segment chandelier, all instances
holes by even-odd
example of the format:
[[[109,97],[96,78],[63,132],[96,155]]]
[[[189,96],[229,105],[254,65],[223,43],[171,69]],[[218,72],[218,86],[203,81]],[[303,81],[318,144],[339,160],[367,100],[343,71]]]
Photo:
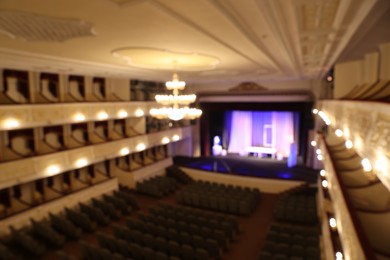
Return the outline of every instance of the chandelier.
[[[154,108],[150,110],[150,114],[154,117],[158,119],[168,119],[176,121],[183,119],[195,119],[200,117],[202,113],[201,109],[194,108],[190,108],[188,105],[196,101],[196,94],[186,95],[179,95],[179,90],[184,90],[185,86],[186,85],[184,81],[179,81],[178,75],[174,72],[172,81],[167,81],[165,85],[168,90],[172,91],[172,94],[168,95],[156,95],[155,100],[160,104],[167,107],[158,108]]]

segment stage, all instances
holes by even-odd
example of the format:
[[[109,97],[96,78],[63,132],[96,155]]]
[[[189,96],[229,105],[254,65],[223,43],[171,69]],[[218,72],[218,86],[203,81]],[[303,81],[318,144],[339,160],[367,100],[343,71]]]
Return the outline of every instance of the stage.
[[[277,160],[270,158],[251,157],[241,156],[231,156],[226,156],[196,157],[175,156],[173,160],[175,164],[184,167],[208,171],[214,172],[222,174],[227,174],[239,176],[245,176],[274,179],[298,181],[304,181],[308,183],[315,183],[317,179],[318,173],[316,170],[301,166],[296,166],[289,168],[287,165],[287,160]]]

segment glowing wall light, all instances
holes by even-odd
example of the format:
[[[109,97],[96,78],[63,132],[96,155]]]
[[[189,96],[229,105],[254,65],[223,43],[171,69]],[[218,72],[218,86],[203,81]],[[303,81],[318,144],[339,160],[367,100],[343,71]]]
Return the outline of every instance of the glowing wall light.
[[[318,143],[314,140],[312,141],[311,142],[311,146],[315,147],[317,144]]]
[[[318,155],[322,154],[322,151],[320,149],[316,149],[316,154]]]
[[[343,136],[343,131],[341,129],[337,129],[335,132],[336,136],[341,137]]]
[[[329,226],[330,226],[332,230],[335,230],[337,226],[337,224],[336,219],[332,217],[332,218],[329,219]]]
[[[136,146],[136,150],[139,151],[141,151],[145,150],[146,146],[144,145],[146,144],[140,143]]]
[[[134,115],[137,117],[142,117],[144,115],[144,111],[141,109],[139,108],[135,110]]]
[[[49,166],[46,170],[46,172],[50,175],[58,174],[60,171],[60,167],[57,165],[53,165]]]
[[[314,114],[318,114],[319,110],[315,108],[312,110],[313,115]]]
[[[180,136],[178,135],[174,135],[173,137],[172,135],[172,140],[175,141],[176,141],[180,140]]]
[[[79,168],[86,166],[88,164],[88,160],[84,158],[82,158],[78,159],[75,163],[75,166]]]
[[[351,149],[353,146],[353,144],[351,140],[347,140],[345,143],[345,145],[347,149]]]
[[[321,183],[321,184],[323,188],[327,188],[328,186],[328,181],[327,180],[323,180]]]
[[[162,144],[166,144],[170,142],[170,139],[167,137],[163,137],[165,138],[162,138],[161,142]]]
[[[326,125],[331,125],[331,121],[328,117],[323,111],[319,111],[318,114],[323,120],[324,121]]]
[[[369,160],[370,159],[365,158],[361,161],[362,167],[363,165],[363,170],[366,172],[370,172],[372,170],[372,166]]]
[[[120,110],[119,112],[118,110],[118,117],[121,118],[126,118],[128,116],[128,112],[124,110]]]
[[[85,115],[81,113],[76,113],[73,117],[74,120],[77,121],[85,121],[86,119]]]
[[[97,114],[97,118],[100,120],[103,120],[108,118],[108,114],[104,111],[102,111]]]
[[[322,154],[318,154],[317,157],[318,160],[321,161],[323,160],[323,155]]]
[[[125,147],[123,148],[119,151],[119,154],[122,156],[128,155],[130,152],[130,150],[126,147]]]
[[[343,258],[343,254],[342,253],[338,251],[337,253],[336,251],[335,257],[336,255],[336,260],[342,260]]]
[[[320,176],[325,177],[326,173],[326,172],[323,168],[320,172]]]
[[[3,121],[3,126],[8,129],[15,128],[19,126],[20,124],[20,123],[17,119],[11,118],[7,119]]]

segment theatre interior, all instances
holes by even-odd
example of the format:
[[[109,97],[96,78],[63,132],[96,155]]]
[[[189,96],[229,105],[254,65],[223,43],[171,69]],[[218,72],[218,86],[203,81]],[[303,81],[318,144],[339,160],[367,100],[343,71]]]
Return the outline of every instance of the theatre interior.
[[[0,5],[0,260],[27,259],[93,260],[97,259],[184,260],[304,260],[384,260],[390,258],[390,0],[201,0],[193,1],[167,0],[1,0]]]

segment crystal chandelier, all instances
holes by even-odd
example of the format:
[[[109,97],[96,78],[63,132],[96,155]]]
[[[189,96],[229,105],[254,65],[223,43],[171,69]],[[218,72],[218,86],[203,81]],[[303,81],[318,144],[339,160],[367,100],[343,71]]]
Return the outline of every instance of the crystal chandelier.
[[[155,100],[160,104],[164,106],[168,106],[170,107],[154,108],[150,110],[150,114],[154,117],[158,119],[168,119],[176,121],[183,119],[195,119],[201,116],[202,112],[200,109],[187,107],[192,103],[196,101],[196,94],[186,95],[179,95],[179,90],[184,90],[185,86],[185,81],[179,81],[178,75],[174,72],[172,81],[167,81],[165,85],[168,90],[172,91],[172,94],[168,95],[156,95]]]

